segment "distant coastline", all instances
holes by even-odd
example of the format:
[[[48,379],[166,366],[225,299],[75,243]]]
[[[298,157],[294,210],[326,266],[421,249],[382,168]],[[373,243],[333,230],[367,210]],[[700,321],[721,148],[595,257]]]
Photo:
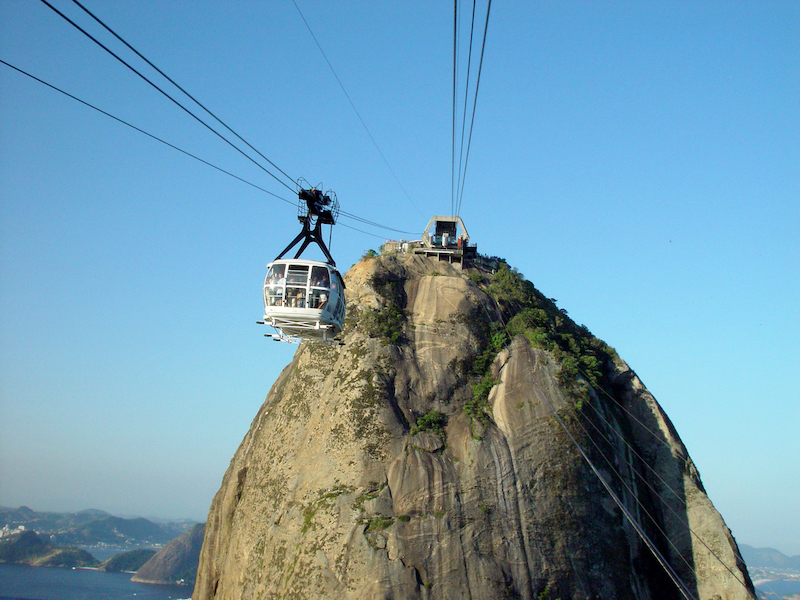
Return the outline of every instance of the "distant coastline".
[[[125,573],[133,575],[162,548],[196,525],[193,521],[185,520],[177,522],[155,523],[143,518],[122,518],[111,515],[103,511],[92,509],[75,513],[59,513],[37,512],[26,506],[16,508],[0,508],[0,563],[93,570]]]

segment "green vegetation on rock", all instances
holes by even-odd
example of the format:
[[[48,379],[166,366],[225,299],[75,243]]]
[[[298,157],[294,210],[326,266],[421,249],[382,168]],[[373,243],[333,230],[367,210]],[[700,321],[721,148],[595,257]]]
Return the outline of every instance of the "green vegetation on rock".
[[[514,268],[510,267],[501,259],[499,267],[491,277],[469,277],[494,299],[501,311],[509,336],[524,335],[533,346],[550,352],[559,365],[559,384],[570,396],[579,410],[589,396],[589,386],[596,388],[605,385],[609,366],[618,358],[614,349],[592,335],[586,326],[575,324],[568,316],[566,311],[557,307],[554,299],[547,298],[542,294]],[[487,364],[491,365],[490,354],[500,352],[494,337],[492,344],[488,345],[476,361],[473,371],[478,371]],[[491,388],[490,380],[483,380],[485,373],[478,385],[475,403],[480,404],[480,397]]]
[[[369,533],[373,531],[383,530],[389,527],[395,522],[393,517],[381,514],[377,514],[369,519],[365,533]]]
[[[404,288],[405,278],[390,271],[381,271],[372,276],[370,282],[371,286],[383,300],[381,307],[367,312],[361,316],[362,323],[370,337],[381,338],[383,345],[396,344],[403,340],[403,328],[407,320],[407,314],[405,308],[405,293]]]
[[[444,428],[447,422],[447,416],[436,410],[432,410],[417,419],[417,423],[411,428],[410,433],[411,436],[424,431],[431,431],[438,434],[444,439],[445,435]]]

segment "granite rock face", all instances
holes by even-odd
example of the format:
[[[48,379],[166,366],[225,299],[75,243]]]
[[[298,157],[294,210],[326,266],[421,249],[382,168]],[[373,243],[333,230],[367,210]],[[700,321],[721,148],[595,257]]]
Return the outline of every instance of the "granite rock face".
[[[563,377],[564,354],[517,334],[492,352],[491,341],[500,339],[514,306],[491,297],[491,275],[463,271],[422,257],[401,255],[363,260],[347,273],[348,317],[341,347],[303,344],[273,386],[231,462],[210,510],[193,599],[198,600],[290,598],[399,599],[587,598],[736,600],[754,598],[753,589],[731,534],[703,490],[700,478],[670,421],[631,369],[615,356],[605,362],[602,388]],[[628,513],[673,571],[670,576],[623,513]],[[475,367],[485,359],[485,374]],[[682,595],[674,578],[687,587]]]

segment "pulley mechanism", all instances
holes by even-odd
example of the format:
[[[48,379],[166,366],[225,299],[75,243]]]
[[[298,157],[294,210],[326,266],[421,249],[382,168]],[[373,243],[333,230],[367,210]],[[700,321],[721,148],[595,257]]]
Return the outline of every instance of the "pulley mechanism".
[[[325,224],[334,225],[339,214],[339,205],[336,195],[332,190],[323,194],[319,187],[306,188],[301,185],[304,180],[300,180],[298,196],[298,220],[303,224],[303,229],[296,237],[278,256],[276,260],[280,259],[297,244],[302,241],[300,248],[294,257],[298,259],[312,241],[316,243],[321,249],[330,265],[335,266],[335,262],[321,235],[321,226]]]

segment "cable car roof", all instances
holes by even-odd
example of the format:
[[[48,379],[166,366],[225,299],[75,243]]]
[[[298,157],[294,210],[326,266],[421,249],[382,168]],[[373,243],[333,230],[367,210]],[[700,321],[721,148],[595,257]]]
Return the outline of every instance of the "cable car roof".
[[[331,269],[338,272],[338,270],[336,266],[323,260],[320,261],[300,258],[279,258],[281,259],[276,259],[267,264],[268,266],[276,264],[294,264],[316,266],[326,266]]]

